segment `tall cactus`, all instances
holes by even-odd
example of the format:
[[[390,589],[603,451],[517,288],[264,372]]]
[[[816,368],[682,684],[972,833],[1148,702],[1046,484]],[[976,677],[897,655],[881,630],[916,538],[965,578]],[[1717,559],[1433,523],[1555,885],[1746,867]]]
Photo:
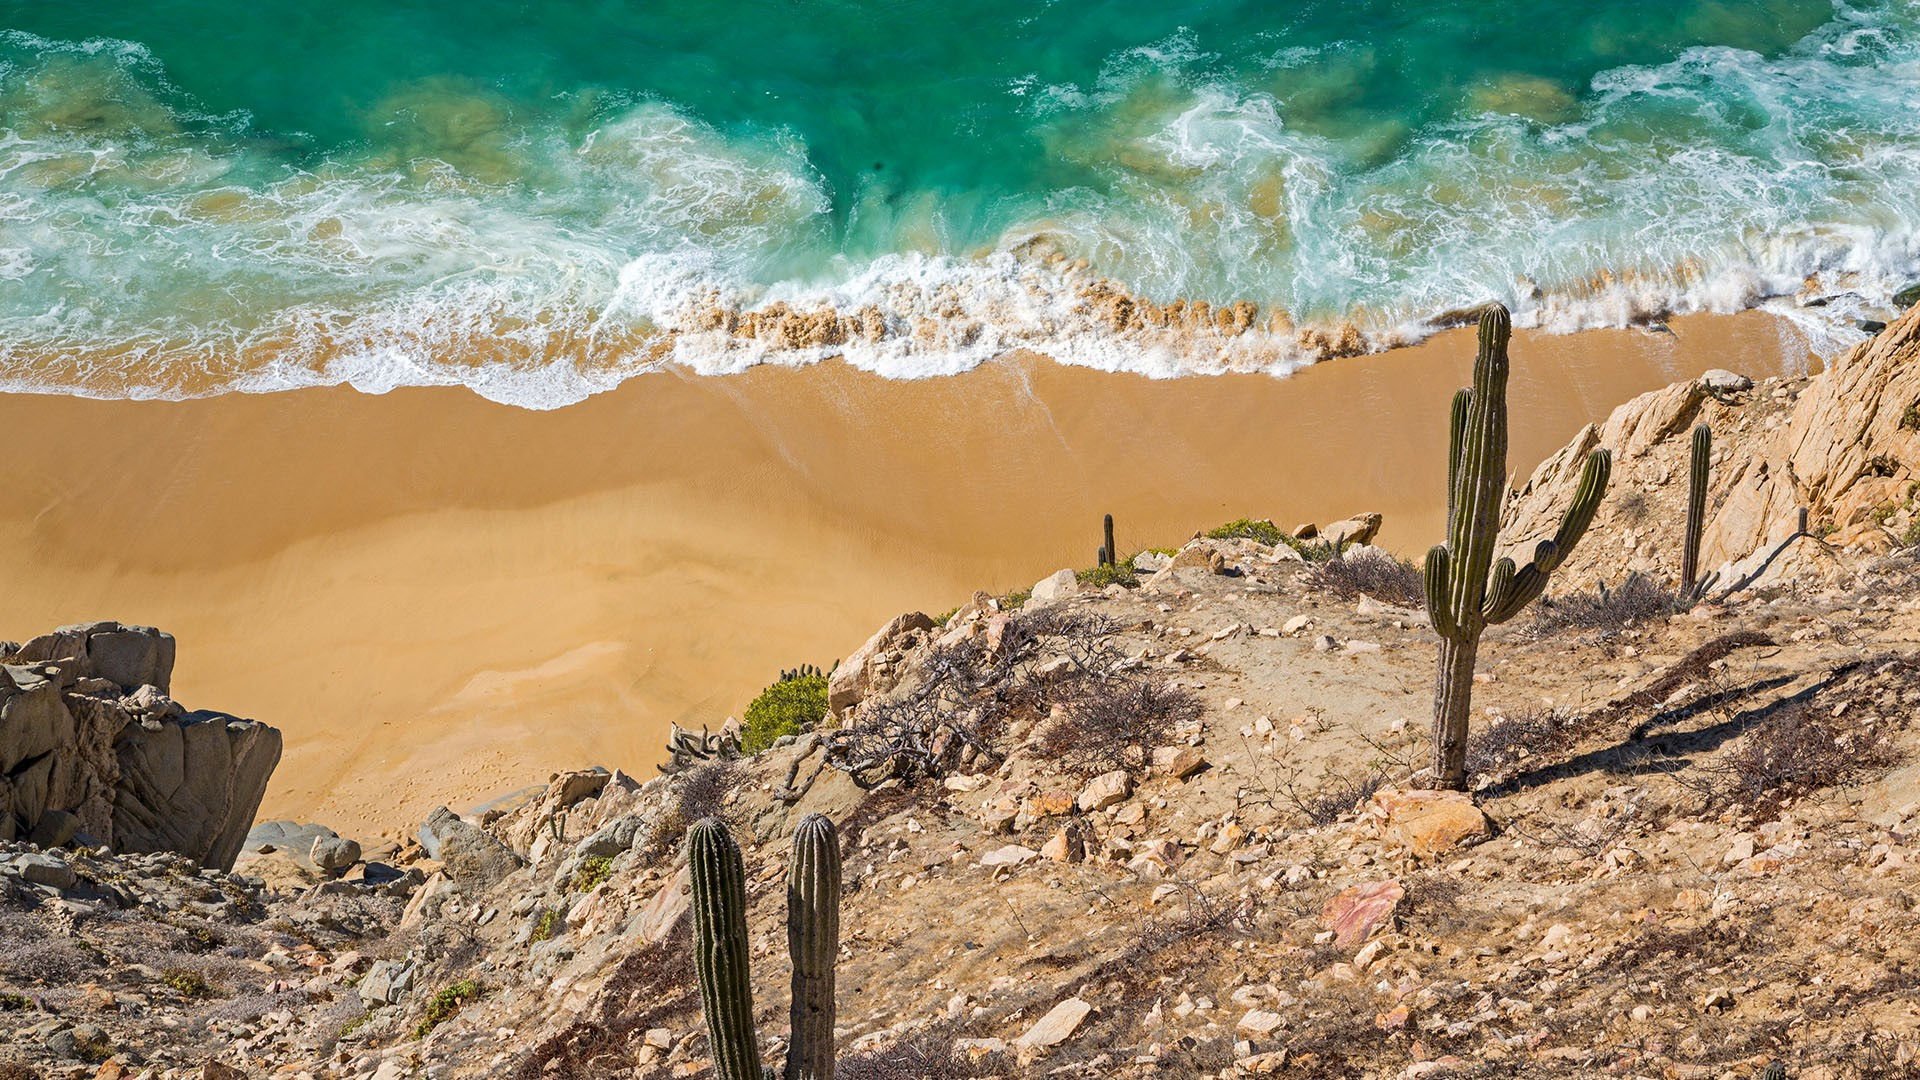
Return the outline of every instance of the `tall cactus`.
[[[1718,572],[1703,580],[1699,577],[1699,551],[1703,530],[1712,438],[1710,426],[1701,422],[1692,433],[1688,502],[1681,570],[1680,597],[1684,604],[1691,605],[1698,602],[1718,580]]]
[[[710,818],[697,823],[689,833],[689,859],[692,877],[696,967],[717,1075],[722,1080],[766,1080],[758,1050],[747,939],[744,871],[740,851],[723,822]],[[837,833],[831,820],[814,813],[796,828],[788,882],[788,937],[793,966],[790,1048],[784,1072],[785,1080],[832,1080],[834,1075],[835,965],[838,947],[841,868]]]
[[[788,939],[793,971],[790,1019],[792,1038],[785,1073],[786,1080],[830,1080],[834,1077],[835,971],[839,942],[839,899],[841,887],[841,864],[837,833],[830,819],[815,813],[805,818],[795,831],[788,884]]]
[[[743,859],[725,824],[710,817],[696,824],[689,833],[689,858],[693,896],[696,972],[708,1025],[716,1075],[723,1080],[764,1080],[753,1016],[754,1012],[748,944]]]
[[[1433,785],[1463,791],[1472,684],[1479,641],[1486,626],[1507,621],[1543,592],[1548,580],[1589,527],[1606,488],[1612,459],[1606,450],[1595,450],[1586,459],[1573,500],[1552,539],[1539,542],[1527,566],[1518,569],[1510,558],[1494,559],[1506,482],[1508,348],[1512,327],[1508,309],[1496,303],[1482,309],[1473,387],[1460,389],[1453,401],[1450,441],[1447,542],[1430,549],[1424,568],[1430,622],[1441,638],[1435,690]]]
[[[1112,514],[1105,514],[1104,519],[1104,543],[1100,553],[1099,565],[1117,564],[1117,552],[1114,535],[1114,520]]]

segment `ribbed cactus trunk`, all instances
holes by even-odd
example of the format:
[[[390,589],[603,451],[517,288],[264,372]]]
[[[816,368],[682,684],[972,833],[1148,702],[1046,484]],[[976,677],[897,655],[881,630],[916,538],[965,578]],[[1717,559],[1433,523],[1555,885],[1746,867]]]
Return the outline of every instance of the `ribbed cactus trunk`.
[[[1473,387],[1459,391],[1453,402],[1450,443],[1447,542],[1430,549],[1424,570],[1429,618],[1441,641],[1436,676],[1431,783],[1437,787],[1465,790],[1472,685],[1479,640],[1486,626],[1508,620],[1541,594],[1549,577],[1588,528],[1606,487],[1611,458],[1606,450],[1594,450],[1585,462],[1575,496],[1553,539],[1539,542],[1531,562],[1518,570],[1511,558],[1494,559],[1505,492],[1507,439],[1506,387],[1509,370],[1510,314],[1498,303],[1482,310]]]
[[[689,833],[689,860],[692,880],[696,971],[708,1025],[716,1075],[723,1080],[764,1080],[755,1027],[746,917],[746,899],[741,852],[724,824],[710,817],[696,824]]]
[[[1694,597],[1699,579],[1699,552],[1703,528],[1712,437],[1710,427],[1704,423],[1695,427],[1692,436],[1688,501],[1681,572],[1681,584],[1683,595]]]
[[[842,879],[838,836],[831,820],[815,813],[803,819],[795,832],[788,883],[788,937],[792,962],[791,1045],[784,1072],[785,1080],[833,1080],[835,1073],[835,968],[839,943],[839,902]]]
[[[1115,544],[1114,527],[1114,520],[1112,514],[1105,514],[1104,519],[1104,543],[1102,549],[1102,564],[1117,564],[1117,549]]]

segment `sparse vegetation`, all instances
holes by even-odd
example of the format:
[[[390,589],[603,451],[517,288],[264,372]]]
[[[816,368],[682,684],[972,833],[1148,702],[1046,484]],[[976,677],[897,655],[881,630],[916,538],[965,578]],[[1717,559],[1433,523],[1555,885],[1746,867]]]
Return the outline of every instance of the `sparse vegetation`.
[[[183,996],[189,998],[201,998],[213,996],[215,992],[213,988],[200,973],[181,968],[170,968],[163,972],[161,978],[162,983]]]
[[[1218,540],[1247,539],[1269,546],[1293,543],[1292,538],[1270,520],[1241,518],[1228,522],[1206,532],[1206,538]]]
[[[589,857],[583,861],[574,876],[571,884],[574,889],[581,892],[592,892],[611,877],[613,857],[603,855]]]
[[[1649,577],[1637,573],[1629,575],[1615,590],[1600,584],[1594,592],[1543,598],[1536,607],[1530,628],[1535,635],[1544,636],[1570,629],[1614,634],[1636,625],[1671,615],[1676,607],[1676,595]]]
[[[1468,743],[1467,766],[1470,773],[1477,775],[1489,774],[1498,776],[1513,766],[1564,747],[1573,728],[1574,717],[1556,709],[1533,709],[1505,715],[1473,734]]]
[[[1116,770],[1138,773],[1150,763],[1153,749],[1171,741],[1174,728],[1198,719],[1204,708],[1195,693],[1151,676],[1123,673],[1082,681],[1063,696],[1061,716],[1047,728],[1042,744],[1049,757],[1067,772],[1085,777]]]
[[[812,731],[827,715],[827,676],[816,668],[807,667],[794,672],[783,672],[780,679],[766,688],[745,710],[740,747],[749,755],[769,749],[778,738]]]
[[[530,942],[536,944],[551,940],[557,935],[563,923],[564,917],[559,910],[551,908],[543,909],[530,934]]]
[[[1099,588],[1117,584],[1127,588],[1136,587],[1139,583],[1130,559],[1123,562],[1106,562],[1087,569],[1076,571],[1076,578],[1081,584]]]
[[[1352,599],[1363,594],[1384,602],[1412,608],[1423,607],[1425,602],[1424,578],[1419,568],[1410,562],[1376,549],[1369,548],[1352,554],[1343,554],[1317,562],[1310,574],[1310,584],[1343,599]]]
[[[438,1026],[458,1014],[462,1008],[485,991],[483,986],[475,980],[470,978],[460,980],[441,989],[428,1000],[425,1012],[412,1031],[414,1039],[424,1039]]]

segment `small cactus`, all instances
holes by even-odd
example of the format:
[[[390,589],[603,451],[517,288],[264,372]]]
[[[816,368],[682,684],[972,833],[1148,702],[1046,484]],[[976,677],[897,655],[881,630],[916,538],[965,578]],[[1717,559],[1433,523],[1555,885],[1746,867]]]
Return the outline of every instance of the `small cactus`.
[[[744,872],[740,851],[723,822],[709,818],[695,825],[689,834],[688,846],[693,892],[695,963],[717,1076],[724,1080],[766,1080],[758,1049],[747,941]],[[832,1080],[834,1075],[835,969],[838,948],[841,866],[837,833],[831,820],[815,813],[802,820],[795,833],[788,881],[788,937],[793,966],[790,1047],[783,1075],[786,1080]]]
[[[1607,450],[1594,450],[1586,459],[1573,500],[1552,539],[1539,542],[1528,565],[1519,569],[1510,558],[1494,560],[1506,483],[1508,346],[1511,332],[1510,316],[1504,305],[1490,304],[1481,315],[1473,387],[1460,390],[1453,401],[1450,441],[1447,542],[1432,548],[1424,565],[1429,618],[1441,641],[1435,693],[1434,748],[1431,783],[1440,788],[1466,789],[1465,762],[1472,683],[1479,640],[1486,626],[1507,621],[1543,592],[1548,579],[1588,529],[1606,488],[1612,462]]]

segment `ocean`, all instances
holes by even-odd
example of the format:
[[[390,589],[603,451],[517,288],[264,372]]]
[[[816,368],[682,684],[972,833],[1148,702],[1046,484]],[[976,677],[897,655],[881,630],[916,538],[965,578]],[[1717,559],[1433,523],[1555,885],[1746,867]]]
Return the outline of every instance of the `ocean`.
[[[344,384],[370,390],[452,384],[525,408],[558,408],[667,364],[709,374],[837,357],[899,379],[960,372],[1016,348],[1065,363],[1158,376],[1288,370],[1326,358],[1418,341],[1467,305],[1503,299],[1522,325],[1567,331],[1658,320],[1670,314],[1770,307],[1837,348],[1920,275],[1920,4],[1796,0],[1466,4],[1403,0],[962,2],[836,0],[240,3],[233,0],[0,0],[0,389],[122,398],[170,398]]]

